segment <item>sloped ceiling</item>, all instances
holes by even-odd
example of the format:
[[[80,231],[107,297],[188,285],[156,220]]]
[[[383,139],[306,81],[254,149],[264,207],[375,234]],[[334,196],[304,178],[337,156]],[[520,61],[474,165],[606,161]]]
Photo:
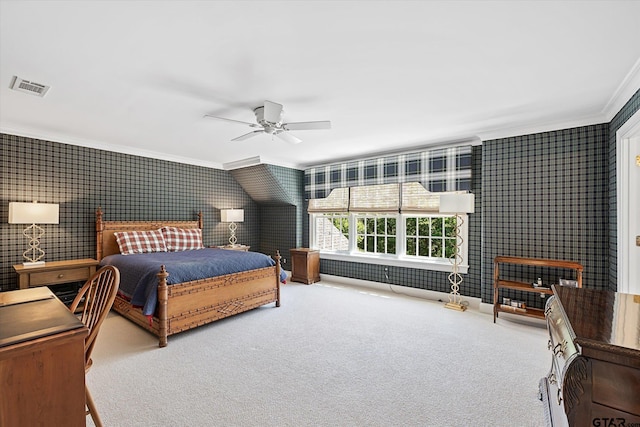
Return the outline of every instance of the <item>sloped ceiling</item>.
[[[94,1],[0,1],[0,131],[14,134],[220,168],[257,155],[266,163],[302,168],[344,159],[468,140],[487,139],[608,121],[640,86],[640,1]],[[332,130],[294,132],[304,142],[293,146],[266,134],[233,144],[229,140],[252,130],[244,125],[202,118],[206,113],[253,123],[253,109],[266,100],[284,104],[286,121],[332,120]],[[44,99],[8,89],[14,76],[52,86]]]
[[[294,201],[291,196],[272,173],[267,165],[262,164],[249,167],[231,170],[231,174],[253,200],[260,204],[281,205],[295,205]]]

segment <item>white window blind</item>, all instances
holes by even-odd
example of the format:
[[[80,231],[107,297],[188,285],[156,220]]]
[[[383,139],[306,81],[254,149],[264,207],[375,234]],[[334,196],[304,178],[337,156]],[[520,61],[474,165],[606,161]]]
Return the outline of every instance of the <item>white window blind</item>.
[[[400,205],[399,188],[399,184],[384,184],[380,185],[376,185],[352,187],[350,193],[349,212],[399,212]]]
[[[439,212],[439,207],[440,193],[433,193],[426,190],[420,182],[402,183],[401,210],[403,213],[412,212]]]
[[[334,212],[347,212],[349,205],[349,187],[345,188],[338,188],[332,190],[328,197],[319,199],[309,199],[308,212],[311,213]]]
[[[466,193],[461,191],[440,193],[430,192],[419,182],[409,182],[411,183],[373,185],[333,189],[327,198],[309,200],[308,213],[333,213],[346,212],[365,213],[369,212],[374,213],[439,213],[440,198],[441,194]]]

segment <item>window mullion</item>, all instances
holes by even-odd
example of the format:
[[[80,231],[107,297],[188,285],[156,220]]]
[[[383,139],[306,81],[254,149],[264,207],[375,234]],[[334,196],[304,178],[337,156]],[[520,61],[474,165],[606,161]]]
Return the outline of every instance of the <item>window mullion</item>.
[[[349,223],[349,246],[348,251],[351,253],[356,251],[357,239],[357,222],[356,215],[352,213],[348,213]]]
[[[406,256],[406,219],[404,215],[398,214],[396,221],[396,250],[398,256]]]

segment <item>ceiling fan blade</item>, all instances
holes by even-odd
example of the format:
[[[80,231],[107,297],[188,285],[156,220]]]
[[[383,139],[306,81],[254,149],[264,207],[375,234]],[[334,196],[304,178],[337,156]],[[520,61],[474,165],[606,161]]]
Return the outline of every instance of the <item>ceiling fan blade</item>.
[[[215,116],[207,114],[205,114],[204,117],[212,118],[215,119],[220,120],[237,123],[247,125],[251,127],[261,127],[259,124],[246,122],[232,119]]]
[[[254,136],[260,133],[262,133],[265,131],[263,130],[256,130],[232,139],[231,141],[240,141],[245,140]]]
[[[271,123],[278,123],[281,121],[282,115],[283,106],[280,104],[265,100],[264,105],[264,120]]]
[[[327,129],[331,129],[331,121],[311,121],[309,122],[301,122],[285,123],[281,126],[288,130],[310,130]]]
[[[293,144],[297,144],[302,142],[302,140],[287,132],[279,132],[275,134],[278,138],[279,138],[288,143]]]

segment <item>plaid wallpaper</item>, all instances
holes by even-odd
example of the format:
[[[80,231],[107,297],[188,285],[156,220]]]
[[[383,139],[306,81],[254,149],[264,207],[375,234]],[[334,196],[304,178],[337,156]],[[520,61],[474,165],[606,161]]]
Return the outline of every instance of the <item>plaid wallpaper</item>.
[[[609,127],[607,123],[582,127],[488,141],[483,141],[482,168],[483,211],[482,240],[482,301],[492,303],[493,259],[497,255],[571,260],[579,262],[584,266],[583,286],[596,289],[608,289],[608,222],[609,210],[608,171],[608,144]],[[533,282],[539,276],[546,283],[557,283],[558,277],[566,278],[567,272],[548,269],[519,270],[512,273],[521,280]],[[528,305],[542,308],[545,301],[537,293],[513,293],[507,296],[525,301]]]
[[[421,182],[426,189],[432,192],[463,190],[471,190],[471,172],[472,146],[460,146],[370,159],[333,164],[325,166],[310,168],[305,171],[305,199],[325,198],[334,188],[409,182]]]
[[[282,257],[282,267],[288,270],[292,269],[289,260],[290,256],[289,249],[300,247],[306,214],[303,210],[303,171],[267,164],[262,164],[229,171],[231,175],[240,183],[245,191],[259,204],[260,218],[260,244],[259,251],[268,254],[275,254],[277,249]]]
[[[282,267],[287,270],[291,270],[291,266],[289,249],[304,246],[302,242],[303,231],[308,222],[303,199],[302,201],[304,172],[300,170],[271,165],[265,165],[268,172],[278,182],[280,187],[288,194],[292,204],[275,203],[273,202],[260,204],[261,236],[261,252],[271,254],[278,250],[283,258]]]
[[[95,258],[95,210],[99,205],[103,208],[106,220],[193,220],[198,211],[203,211],[204,220],[203,239],[205,245],[225,244],[229,237],[228,225],[220,222],[219,208],[244,208],[246,220],[237,229],[238,242],[252,246],[252,250],[259,250],[261,239],[260,208],[246,193],[234,178],[226,171],[23,137],[1,134],[0,157],[1,166],[2,200],[0,207],[0,291],[17,288],[17,279],[12,265],[23,261],[22,254],[28,244],[22,233],[24,226],[17,224],[8,224],[8,203],[12,201],[37,201],[60,204],[60,224],[44,224],[45,232],[40,244],[46,253],[45,261],[86,258]]]

